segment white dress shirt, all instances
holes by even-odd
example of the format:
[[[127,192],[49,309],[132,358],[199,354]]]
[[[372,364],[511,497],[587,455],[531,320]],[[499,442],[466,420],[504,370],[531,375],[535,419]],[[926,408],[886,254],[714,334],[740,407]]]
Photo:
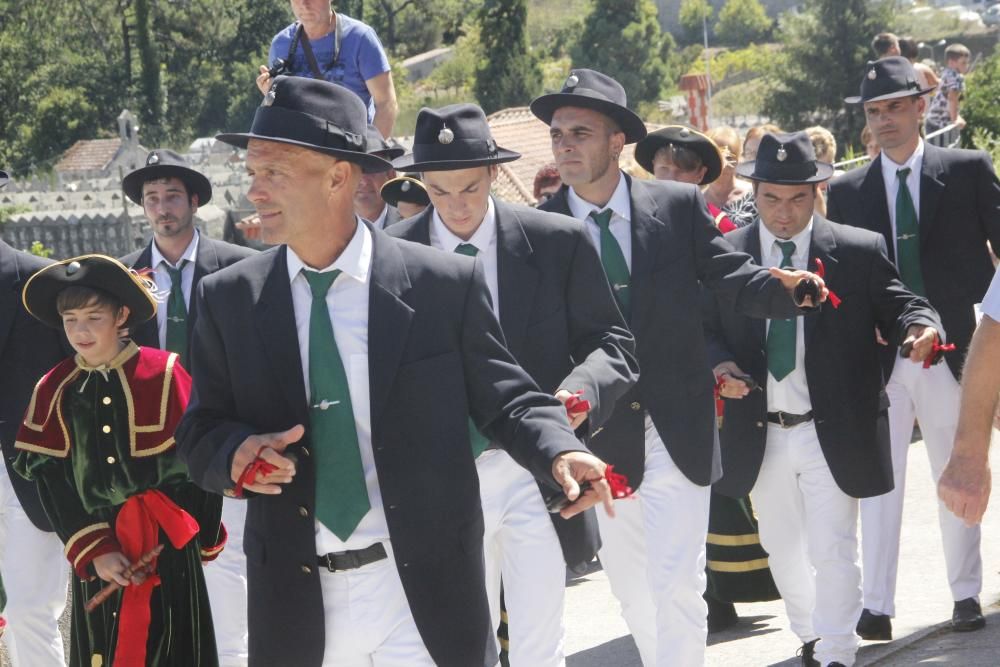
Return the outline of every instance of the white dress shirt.
[[[369,292],[373,250],[371,232],[359,219],[354,236],[338,258],[321,273],[338,269],[342,272],[333,283],[327,295],[327,302],[337,347],[346,371],[355,424],[370,504],[370,508],[349,538],[344,542],[317,520],[315,524],[317,555],[365,548],[376,542],[388,541],[389,535],[376,471],[371,438],[368,349],[368,322]],[[301,273],[307,267],[291,248],[286,248],[287,265],[303,376],[307,397],[309,401],[309,328],[312,294],[309,284]],[[313,448],[323,446],[314,442]]]
[[[181,271],[181,287],[186,308],[190,312],[190,306],[200,234],[196,229],[193,238],[183,253],[180,262],[187,260]],[[159,250],[154,237],[151,245],[151,265],[153,269],[153,274],[158,293],[168,295],[174,287],[166,267],[176,269],[177,265],[172,264],[165,259]],[[158,305],[156,314],[159,346],[161,350],[166,348],[167,320],[167,303],[166,299]]]
[[[804,414],[812,409],[805,369],[804,325],[801,317],[795,317],[796,335],[795,368],[779,382],[768,371],[767,380],[767,399],[769,412],[781,411],[796,414]],[[778,239],[761,221],[758,228],[761,247],[761,265],[768,268],[781,266],[783,254],[777,243]],[[794,242],[796,247],[792,257],[793,268],[803,270],[807,269],[812,227],[811,220],[804,230],[788,240]],[[771,320],[767,320],[765,332],[769,331]]]
[[[385,230],[385,223],[389,207],[390,206],[386,203],[383,207],[381,212],[375,219],[370,221],[374,227],[381,230]]]
[[[902,164],[898,164],[892,161],[884,150],[881,154],[882,173],[885,186],[888,208],[892,232],[892,241],[894,248],[894,257],[899,257],[896,251],[897,245],[896,214],[896,200],[899,188],[898,184],[897,171],[908,166],[911,170],[906,179],[917,217],[919,223],[920,199],[920,175],[924,153],[924,143],[922,138],[912,155]]]
[[[617,186],[606,206],[599,207],[585,200],[577,194],[571,186],[568,190],[567,201],[574,218],[585,222],[586,228],[599,254],[601,246],[600,239],[600,228],[594,220],[588,216],[593,212],[600,212],[609,208],[614,211],[608,228],[620,246],[630,273],[632,256],[631,237],[631,208],[630,195],[626,178],[619,171],[619,181]]]
[[[997,271],[982,301],[979,313],[987,315],[996,322],[1000,322],[1000,271]]]
[[[478,251],[477,257],[482,260],[487,285],[491,298],[494,315],[499,319],[499,298],[496,217],[495,206],[492,196],[490,196],[486,213],[482,222],[467,242],[449,230],[435,209],[432,214],[432,221],[430,227],[430,246],[449,252],[454,252],[459,245],[466,243],[474,245]]]

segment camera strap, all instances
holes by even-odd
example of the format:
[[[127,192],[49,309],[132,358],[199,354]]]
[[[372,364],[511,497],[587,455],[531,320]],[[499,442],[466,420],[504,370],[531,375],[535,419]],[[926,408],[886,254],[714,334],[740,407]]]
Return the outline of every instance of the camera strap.
[[[289,53],[287,60],[290,63],[294,54],[296,42],[301,42],[307,61],[314,78],[321,79],[325,78],[314,53],[311,46],[310,41],[304,33],[304,27],[299,22]],[[338,14],[334,13],[334,21],[335,23],[333,57],[326,71],[330,71],[339,64],[339,56],[342,43],[342,25]]]

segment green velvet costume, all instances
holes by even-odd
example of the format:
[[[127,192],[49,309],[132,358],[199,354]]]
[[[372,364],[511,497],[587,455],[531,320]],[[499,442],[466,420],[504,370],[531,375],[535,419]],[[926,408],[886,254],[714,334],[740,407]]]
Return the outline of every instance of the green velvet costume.
[[[19,452],[14,467],[25,478],[36,480],[44,507],[78,576],[72,582],[71,666],[78,667],[110,666],[124,661],[115,659],[123,592],[118,591],[92,613],[85,612],[84,604],[107,584],[96,576],[93,557],[122,550],[116,530],[117,516],[129,498],[155,488],[198,521],[199,534],[177,550],[160,527],[153,526],[164,549],[155,566],[161,583],[152,589],[145,664],[158,666],[211,667],[218,664],[211,613],[201,564],[221,552],[221,498],[202,491],[190,481],[185,467],[177,457],[172,433],[187,402],[191,380],[176,361],[176,355],[129,344],[113,361],[98,369],[89,369],[79,360],[68,360],[50,372],[37,388],[16,445]]]

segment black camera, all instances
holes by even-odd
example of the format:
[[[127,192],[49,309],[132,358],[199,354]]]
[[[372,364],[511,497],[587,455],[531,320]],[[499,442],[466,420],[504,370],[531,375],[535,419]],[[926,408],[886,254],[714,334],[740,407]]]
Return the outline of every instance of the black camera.
[[[273,62],[268,70],[269,77],[273,80],[278,76],[290,73],[287,60],[280,58],[276,58]]]

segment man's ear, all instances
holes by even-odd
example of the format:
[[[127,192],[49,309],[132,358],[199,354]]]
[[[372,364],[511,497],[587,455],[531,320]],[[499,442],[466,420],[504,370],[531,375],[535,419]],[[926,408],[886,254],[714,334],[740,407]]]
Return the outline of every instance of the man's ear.
[[[128,319],[130,315],[130,310],[127,306],[123,305],[119,308],[115,321],[115,326],[118,328],[122,328],[125,323]]]
[[[488,169],[491,185],[495,182],[498,176],[499,172],[499,168],[497,164],[492,164],[488,166]]]

